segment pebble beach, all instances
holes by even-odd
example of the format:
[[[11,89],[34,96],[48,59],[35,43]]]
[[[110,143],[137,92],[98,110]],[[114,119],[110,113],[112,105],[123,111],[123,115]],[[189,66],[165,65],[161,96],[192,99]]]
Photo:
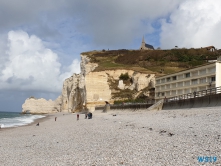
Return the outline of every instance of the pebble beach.
[[[3,166],[108,166],[120,165],[131,166],[180,166],[184,165],[188,166],[203,165],[221,165],[221,107],[210,107],[206,108],[198,108],[174,110],[149,111],[143,110],[112,110],[106,113],[99,111],[94,111],[92,119],[85,119],[85,115],[81,113],[78,121],[76,114],[60,113],[52,114],[29,125],[20,127],[5,129],[0,129],[0,165]],[[216,157],[216,162],[198,162],[198,156]],[[35,125],[39,122],[39,126]]]

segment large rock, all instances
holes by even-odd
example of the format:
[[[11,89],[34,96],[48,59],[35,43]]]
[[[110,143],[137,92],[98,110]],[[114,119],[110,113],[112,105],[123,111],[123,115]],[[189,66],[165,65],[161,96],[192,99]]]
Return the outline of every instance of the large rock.
[[[122,90],[125,89],[125,83],[124,85],[123,80],[119,80],[118,87],[118,88]]]
[[[81,74],[73,74],[71,77],[66,79],[63,84],[62,97],[62,111],[66,112],[70,112],[81,111],[85,105],[85,80],[83,75]]]
[[[134,86],[137,91],[139,91],[149,86],[155,87],[155,74],[146,74],[135,72],[134,73],[132,78],[133,84]]]
[[[22,106],[22,113],[40,114],[51,113],[60,112],[61,110],[61,96],[60,96],[54,101],[50,100],[46,100],[42,98],[40,99],[36,99],[33,97],[31,97],[25,100],[25,102]]]

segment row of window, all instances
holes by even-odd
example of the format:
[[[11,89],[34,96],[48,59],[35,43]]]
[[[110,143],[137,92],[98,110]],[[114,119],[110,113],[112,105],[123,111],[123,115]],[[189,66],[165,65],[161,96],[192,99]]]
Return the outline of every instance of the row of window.
[[[156,81],[157,83],[158,84],[167,82],[174,81],[178,79],[189,78],[190,76],[194,76],[203,75],[209,73],[215,72],[215,67],[212,68],[204,69],[197,71],[190,72],[176,76],[169,77],[160,79]]]
[[[159,92],[156,94],[158,98],[159,97],[174,96],[190,93],[198,91],[199,90],[204,90],[207,88],[205,87],[199,87],[199,88],[197,91],[197,88],[188,89],[176,90],[178,91],[175,90],[163,92]]]
[[[156,89],[160,88],[161,90],[173,88],[187,86],[199,84],[204,84],[208,82],[210,83],[216,81],[216,77],[215,76],[207,78],[193,79],[189,81],[181,82],[170,84],[165,85],[161,86],[157,86]]]

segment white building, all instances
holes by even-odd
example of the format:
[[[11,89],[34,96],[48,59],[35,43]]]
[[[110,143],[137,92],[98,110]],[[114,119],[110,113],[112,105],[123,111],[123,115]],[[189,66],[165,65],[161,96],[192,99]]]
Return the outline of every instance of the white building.
[[[220,87],[221,85],[221,57],[219,58],[218,58],[216,62],[205,65],[200,66],[190,69],[167,75],[159,77],[156,78],[155,95],[155,99],[157,100],[161,99],[168,98],[184,94],[191,93],[195,91],[199,91],[204,90],[215,87]]]

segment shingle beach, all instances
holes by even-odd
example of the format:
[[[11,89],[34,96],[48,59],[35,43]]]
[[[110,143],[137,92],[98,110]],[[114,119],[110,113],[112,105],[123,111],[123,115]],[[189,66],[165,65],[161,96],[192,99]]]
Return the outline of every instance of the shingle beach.
[[[80,118],[77,122],[76,114],[59,113],[50,115],[44,120],[40,120],[40,125],[36,126],[37,121],[33,124],[21,127],[0,130],[0,166],[73,166],[94,166],[118,165],[137,166],[160,166],[167,165],[171,166],[194,165],[221,165],[221,107],[214,107],[212,108],[198,108],[190,109],[151,111],[140,110],[136,111],[128,110],[113,110],[107,113],[102,113],[96,110],[93,114],[93,119],[84,119],[84,114],[80,114]],[[198,156],[213,156],[217,157],[217,162],[198,162]]]

